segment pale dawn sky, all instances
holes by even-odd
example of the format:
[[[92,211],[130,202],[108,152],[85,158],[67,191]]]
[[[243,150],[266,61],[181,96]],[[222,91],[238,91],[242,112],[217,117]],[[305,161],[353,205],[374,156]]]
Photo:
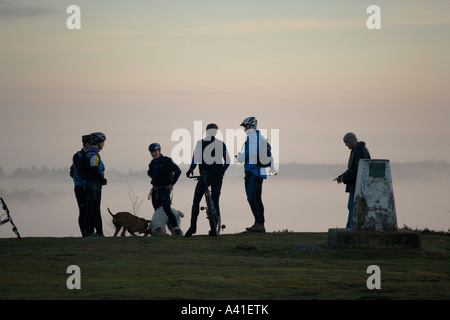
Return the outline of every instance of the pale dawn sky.
[[[72,155],[81,147],[81,136],[94,131],[105,132],[107,140],[102,156],[107,168],[144,170],[150,160],[147,148],[151,142],[160,142],[166,155],[180,142],[170,140],[174,131],[183,127],[194,135],[194,121],[202,121],[204,127],[214,121],[222,130],[237,129],[244,118],[256,115],[261,129],[279,129],[280,163],[346,163],[349,151],[342,142],[343,135],[350,130],[366,143],[373,157],[396,162],[438,160],[450,161],[450,14],[450,1],[372,1],[232,0],[62,1],[0,0],[0,144],[2,148],[0,164],[7,172],[19,167],[69,167]],[[381,30],[369,30],[365,24],[370,15],[365,11],[373,3],[381,8]],[[70,4],[79,5],[81,30],[69,30],[66,23],[70,15],[66,11]]]

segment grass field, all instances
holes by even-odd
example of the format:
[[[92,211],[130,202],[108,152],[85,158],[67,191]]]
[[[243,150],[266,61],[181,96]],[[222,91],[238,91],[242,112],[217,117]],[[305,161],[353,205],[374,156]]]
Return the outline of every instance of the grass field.
[[[448,300],[450,296],[450,237],[443,235],[422,235],[422,249],[396,249],[336,248],[327,246],[327,233],[308,233],[278,232],[262,234],[239,233],[222,235],[216,238],[205,236],[184,237],[66,238],[17,238],[0,239],[0,299],[127,299],[171,299],[244,300],[361,299],[421,299]],[[381,278],[381,289],[369,290],[365,282],[372,275],[366,272],[369,265],[379,265]],[[81,289],[68,289],[66,282],[73,273],[66,273],[69,265],[77,265],[80,269],[80,278]]]

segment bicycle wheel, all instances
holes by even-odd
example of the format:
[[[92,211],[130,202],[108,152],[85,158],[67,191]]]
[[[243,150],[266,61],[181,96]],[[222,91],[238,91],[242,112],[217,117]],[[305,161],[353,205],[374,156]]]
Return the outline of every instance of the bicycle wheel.
[[[221,220],[219,215],[215,209],[215,207],[214,210],[212,210],[213,223],[214,229],[216,233],[217,237],[220,233],[221,229]],[[214,207],[214,205],[212,206]]]
[[[221,226],[221,221],[220,216],[216,210],[211,196],[209,190],[207,190],[206,193],[207,213],[211,228],[215,233],[216,237],[220,234]]]

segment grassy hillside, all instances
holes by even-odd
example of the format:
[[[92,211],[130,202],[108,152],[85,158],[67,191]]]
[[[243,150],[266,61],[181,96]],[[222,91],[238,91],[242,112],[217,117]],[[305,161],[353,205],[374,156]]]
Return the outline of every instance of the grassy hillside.
[[[278,233],[256,234],[243,233],[223,235],[217,238],[203,236],[185,237],[67,238],[17,238],[0,239],[0,299],[232,299],[274,299],[278,300],[323,299],[450,299],[450,240],[448,236],[422,235],[422,249],[340,249],[327,246],[327,233],[304,233],[280,232]],[[365,284],[369,276],[366,272],[369,265],[379,265],[381,272],[381,290],[369,290]],[[65,284],[70,275],[66,269],[71,265],[79,265],[81,273],[81,289],[69,290]]]

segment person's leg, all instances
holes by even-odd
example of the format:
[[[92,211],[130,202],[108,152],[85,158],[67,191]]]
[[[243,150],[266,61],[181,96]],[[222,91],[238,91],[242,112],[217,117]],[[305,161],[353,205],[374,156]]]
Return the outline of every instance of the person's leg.
[[[219,202],[221,193],[222,183],[223,182],[222,179],[220,179],[211,184],[211,195],[216,211],[220,217],[220,206]]]
[[[347,221],[346,228],[349,229],[351,228],[351,224],[353,208],[354,198],[354,194],[350,192],[347,207],[349,212]]]
[[[152,205],[155,211],[156,211],[156,209],[160,207],[162,204],[159,194],[159,190],[157,189],[152,189],[151,194]]]
[[[85,187],[86,199],[86,207],[85,224],[86,236],[91,236],[94,232],[95,219],[96,199],[96,184],[94,181],[88,180],[87,179]]]
[[[75,185],[74,190],[79,210],[78,222],[82,237],[85,237],[86,235],[85,218],[86,220],[86,202],[85,187],[81,185],[81,186]]]
[[[205,190],[205,186],[203,181],[199,180],[197,183],[194,193],[193,202],[191,212],[191,216],[190,227],[184,236],[188,237],[196,233],[196,229],[198,216],[200,211],[200,202],[204,194]]]
[[[258,214],[257,219],[258,217],[257,223],[259,224],[264,225],[265,221],[264,212],[264,206],[262,200],[262,187],[264,179],[260,177],[256,177],[255,186],[255,200],[258,211],[257,209]]]
[[[245,190],[247,198],[247,200],[250,206],[252,213],[254,217],[254,224],[256,224],[256,218],[253,206],[252,204],[253,202],[252,197],[253,199],[254,189],[254,185],[253,183],[254,177],[252,174],[246,173],[245,178]]]
[[[258,192],[262,191],[262,185],[258,185],[258,177],[257,177],[250,173],[247,173],[245,179],[246,192],[247,196],[247,200],[251,208],[255,221],[254,225],[251,227],[245,229],[248,231],[255,231],[260,229],[261,221],[264,221],[264,219],[261,215],[259,206],[262,202],[258,204]]]
[[[97,193],[96,200],[95,219],[95,224],[94,226],[97,234],[99,235],[103,235],[102,221],[101,212],[101,203],[102,191],[102,187],[99,183],[96,191]]]

